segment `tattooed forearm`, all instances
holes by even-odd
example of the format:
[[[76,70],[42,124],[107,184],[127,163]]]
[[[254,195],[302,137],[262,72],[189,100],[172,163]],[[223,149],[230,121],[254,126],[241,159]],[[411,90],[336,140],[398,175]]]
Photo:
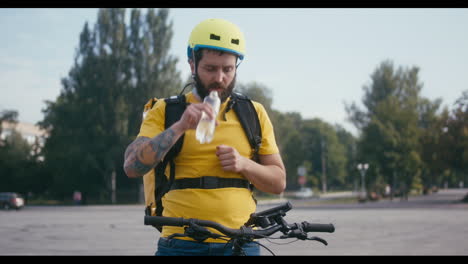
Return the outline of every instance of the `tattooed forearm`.
[[[169,128],[153,138],[139,137],[126,148],[125,157],[124,169],[129,177],[136,177],[144,175],[158,164],[162,160],[169,150],[174,144],[178,138],[173,130]]]
[[[127,161],[124,168],[127,173],[127,175],[134,177],[139,176],[141,176],[145,174],[153,168],[155,166],[149,165],[147,165],[143,163],[138,159],[137,160],[136,155],[132,155],[128,161],[127,159]]]
[[[174,140],[175,135],[174,131],[170,128],[169,128],[158,136],[150,140],[150,143],[151,149],[154,153],[155,160],[158,162],[162,160],[169,150],[175,143],[176,140]]]
[[[147,142],[151,138],[143,137],[138,137],[128,146],[125,152],[125,157],[124,155],[125,160],[129,159],[130,156],[135,153],[136,149],[137,149],[143,144]]]

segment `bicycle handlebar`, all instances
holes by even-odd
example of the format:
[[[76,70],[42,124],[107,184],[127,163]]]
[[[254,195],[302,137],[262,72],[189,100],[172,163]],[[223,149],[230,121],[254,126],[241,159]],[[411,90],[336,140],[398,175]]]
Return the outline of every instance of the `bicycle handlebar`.
[[[319,237],[308,237],[307,232],[326,232],[331,233],[335,231],[334,224],[320,224],[307,222],[288,224],[282,217],[293,207],[289,202],[257,213],[252,213],[248,221],[238,229],[229,228],[213,221],[190,218],[165,217],[161,216],[144,216],[144,225],[163,226],[188,226],[185,230],[184,234],[172,234],[171,237],[180,236],[189,236],[200,242],[205,241],[208,237],[217,238],[223,238],[224,235],[238,242],[233,243],[233,255],[242,255],[241,246],[246,242],[261,238],[266,238],[279,231],[284,234],[278,239],[293,238],[297,238],[303,240],[315,240],[327,245],[328,243],[323,239]],[[222,235],[211,232],[205,227],[217,229]],[[262,245],[265,248],[274,255],[272,251]]]
[[[171,226],[188,226],[194,224],[205,227],[209,227],[213,228],[226,235],[230,237],[234,237],[244,235],[250,235],[255,238],[259,238],[263,237],[268,236],[278,231],[283,227],[280,226],[275,226],[267,229],[261,230],[254,230],[249,227],[242,227],[239,229],[234,229],[226,227],[218,223],[211,221],[207,220],[203,220],[190,218],[191,219],[181,218],[168,217],[154,216],[145,216],[144,221],[145,226],[146,225]]]
[[[200,226],[213,228],[230,237],[243,236],[250,236],[254,238],[260,238],[272,235],[285,227],[281,225],[275,225],[269,228],[263,229],[254,229],[250,227],[243,226],[238,229],[229,228],[215,222],[207,220],[179,218],[172,217],[150,216],[144,216],[144,225],[173,226],[188,226],[192,224],[195,224]],[[300,224],[288,224],[287,227],[291,230],[301,229],[306,232],[326,232],[331,233],[335,231],[335,228],[333,224],[320,224],[304,222]]]

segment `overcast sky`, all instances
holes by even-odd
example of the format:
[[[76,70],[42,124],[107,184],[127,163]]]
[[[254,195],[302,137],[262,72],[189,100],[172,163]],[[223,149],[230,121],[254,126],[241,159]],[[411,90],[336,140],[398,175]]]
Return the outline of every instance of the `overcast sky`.
[[[422,95],[431,99],[442,98],[444,104],[451,108],[454,102],[468,87],[468,9],[357,9],[227,9],[177,9],[169,10],[174,32],[171,46],[172,54],[180,59],[178,66],[184,80],[189,75],[189,67],[186,61],[186,47],[190,32],[197,23],[208,18],[224,18],[238,25],[245,34],[247,54],[238,71],[238,82],[247,83],[255,81],[273,90],[273,107],[283,112],[290,111],[300,112],[303,118],[320,118],[332,124],[339,124],[355,134],[355,129],[347,120],[343,102],[357,102],[360,106],[363,93],[363,86],[370,83],[370,75],[383,60],[393,60],[395,66],[411,67],[417,65],[420,69],[419,77],[423,85]],[[43,119],[44,100],[55,100],[61,89],[60,79],[66,77],[72,65],[80,34],[86,21],[94,26],[98,9],[62,9],[58,8],[26,9],[5,9],[0,9],[0,81],[1,85],[0,110],[13,109],[19,111],[19,121],[35,123]]]

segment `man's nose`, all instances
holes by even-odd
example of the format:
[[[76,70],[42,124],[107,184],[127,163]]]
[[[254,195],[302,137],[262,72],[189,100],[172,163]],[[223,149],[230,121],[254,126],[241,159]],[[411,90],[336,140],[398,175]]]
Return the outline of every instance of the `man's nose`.
[[[218,70],[217,72],[216,70],[215,77],[215,81],[219,83],[223,83],[222,82],[224,78],[224,74],[222,70]]]

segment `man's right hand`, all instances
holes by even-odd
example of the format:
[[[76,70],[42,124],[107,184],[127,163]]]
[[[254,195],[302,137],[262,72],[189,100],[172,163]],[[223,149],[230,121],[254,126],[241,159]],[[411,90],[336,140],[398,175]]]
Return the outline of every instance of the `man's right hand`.
[[[196,129],[197,126],[202,116],[202,112],[206,113],[210,119],[214,119],[216,118],[213,113],[212,107],[210,105],[203,103],[193,103],[189,105],[188,106],[184,112],[180,120],[175,123],[179,123],[178,125],[181,129],[185,131],[191,129]]]

